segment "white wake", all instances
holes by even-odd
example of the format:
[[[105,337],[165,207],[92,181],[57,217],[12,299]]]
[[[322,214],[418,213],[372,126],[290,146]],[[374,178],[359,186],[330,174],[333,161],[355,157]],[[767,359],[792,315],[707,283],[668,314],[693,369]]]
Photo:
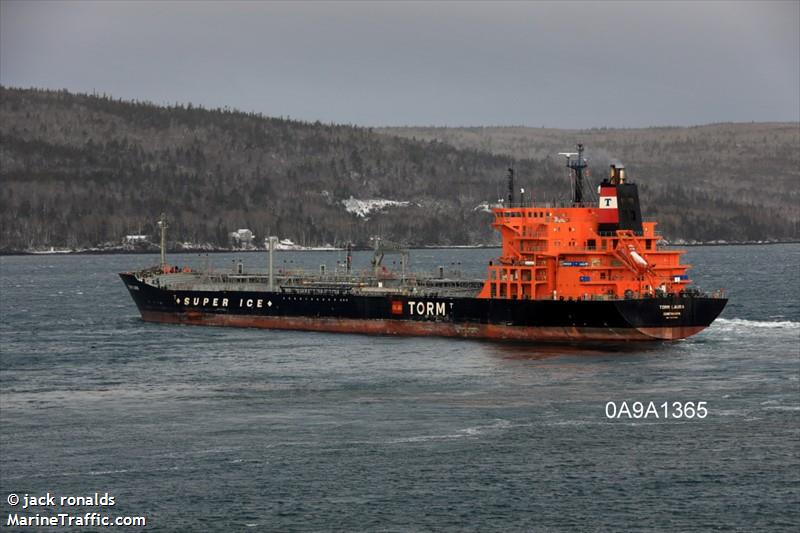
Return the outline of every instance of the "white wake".
[[[714,323],[718,328],[727,330],[756,328],[759,329],[800,329],[800,322],[787,320],[771,321],[750,320],[737,318],[730,319],[718,318]]]

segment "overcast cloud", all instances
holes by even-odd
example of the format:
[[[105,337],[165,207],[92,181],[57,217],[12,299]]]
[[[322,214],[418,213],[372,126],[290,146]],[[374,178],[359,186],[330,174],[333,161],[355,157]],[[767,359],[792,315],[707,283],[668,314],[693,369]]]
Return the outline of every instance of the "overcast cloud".
[[[800,2],[518,2],[514,3],[270,2],[23,2],[3,0],[0,9],[0,83],[9,86],[61,88],[164,103],[190,102],[211,107],[228,107],[308,120],[366,125],[518,125],[563,127],[633,127],[657,125],[687,125],[733,121],[800,121]]]

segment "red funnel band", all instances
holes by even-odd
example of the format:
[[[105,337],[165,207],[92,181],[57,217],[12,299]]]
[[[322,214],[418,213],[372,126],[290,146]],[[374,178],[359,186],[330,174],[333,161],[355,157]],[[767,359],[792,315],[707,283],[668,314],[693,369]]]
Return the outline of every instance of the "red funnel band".
[[[618,214],[617,204],[616,187],[600,187],[599,196],[599,206],[600,210],[598,214],[598,222],[603,223],[618,223],[619,219]]]

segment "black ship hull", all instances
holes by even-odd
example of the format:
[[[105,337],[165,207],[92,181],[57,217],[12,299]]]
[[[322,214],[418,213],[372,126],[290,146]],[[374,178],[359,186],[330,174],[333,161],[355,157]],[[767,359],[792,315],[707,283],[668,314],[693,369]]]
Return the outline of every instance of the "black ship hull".
[[[525,300],[422,296],[402,294],[354,294],[344,290],[208,291],[163,289],[140,281],[133,273],[121,273],[122,277],[144,320],[154,322],[217,326],[226,326],[389,335],[434,336],[531,341],[644,341],[681,339],[697,333],[710,325],[728,302],[725,298],[690,295],[640,299],[610,300]]]

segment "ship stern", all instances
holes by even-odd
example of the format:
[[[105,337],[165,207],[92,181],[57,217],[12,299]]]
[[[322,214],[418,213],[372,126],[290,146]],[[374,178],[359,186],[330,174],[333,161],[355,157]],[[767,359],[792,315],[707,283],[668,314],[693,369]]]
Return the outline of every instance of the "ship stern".
[[[727,298],[710,296],[682,296],[678,295],[673,297],[634,300],[622,300],[617,303],[617,309],[620,314],[632,327],[645,336],[660,340],[678,340],[697,334],[710,326],[723,310],[727,302]]]

